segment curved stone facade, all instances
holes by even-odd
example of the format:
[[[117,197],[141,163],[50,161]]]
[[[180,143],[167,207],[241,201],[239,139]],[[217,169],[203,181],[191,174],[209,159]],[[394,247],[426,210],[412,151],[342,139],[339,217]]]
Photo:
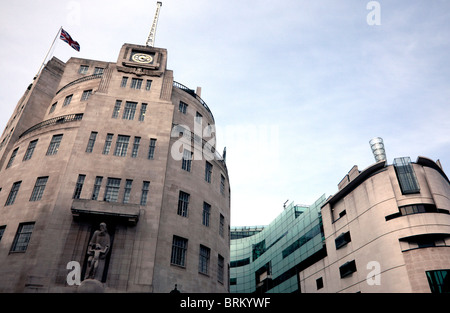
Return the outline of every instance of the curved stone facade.
[[[49,62],[18,104],[1,138],[0,203],[0,260],[2,264],[0,288],[1,292],[54,291],[74,292],[78,283],[69,284],[67,263],[74,261],[80,263],[81,281],[86,271],[89,245],[92,235],[102,221],[106,223],[111,240],[110,251],[98,261],[105,267],[101,280],[106,292],[169,292],[177,285],[182,292],[226,292],[228,288],[230,193],[228,174],[225,162],[215,150],[215,133],[204,130],[207,125],[214,127],[214,117],[205,102],[193,91],[173,81],[173,72],[166,69],[167,53],[165,49],[126,44],[122,48],[116,63],[73,58],[64,63],[54,58]],[[180,136],[179,125],[183,125],[204,138]],[[151,55],[152,62],[140,63],[132,56],[137,53]],[[194,158],[190,161],[183,157],[184,150],[192,150]],[[203,219],[204,203],[210,205],[207,219]],[[181,202],[185,203],[186,216],[179,215]],[[189,195],[189,199],[180,200],[180,191]],[[205,152],[213,150],[212,157],[208,159]],[[187,109],[181,109],[180,100]]]

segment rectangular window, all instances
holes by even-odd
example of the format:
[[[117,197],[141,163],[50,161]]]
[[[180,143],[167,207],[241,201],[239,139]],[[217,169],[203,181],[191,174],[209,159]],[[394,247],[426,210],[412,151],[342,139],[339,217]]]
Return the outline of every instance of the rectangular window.
[[[97,176],[95,180],[93,191],[91,199],[93,200],[97,200],[99,195],[100,190],[103,178],[104,177],[98,176]]]
[[[221,237],[224,237],[224,231],[225,223],[225,219],[223,215],[221,214],[220,213],[219,229],[219,233]]]
[[[124,193],[123,199],[123,203],[129,203],[131,192],[132,184],[133,180],[131,180],[127,179],[126,181]]]
[[[12,187],[8,196],[7,200],[5,204],[5,206],[11,205],[13,204],[15,200],[21,185],[22,180],[18,182],[15,182]]]
[[[66,96],[63,103],[63,107],[69,105],[72,99],[73,95],[69,95],[67,96]]]
[[[86,175],[80,174],[79,175],[76,184],[73,196],[73,199],[80,199],[81,193],[85,179]]]
[[[176,236],[173,236],[172,250],[171,255],[171,264],[180,266],[185,267],[186,265],[186,256],[188,240],[184,238]]]
[[[196,112],[195,121],[198,123],[202,123],[202,114],[201,114],[198,112]]]
[[[85,65],[81,65],[79,69],[79,74],[86,74],[88,72],[89,66]]]
[[[340,275],[341,278],[344,278],[357,271],[356,266],[355,260],[354,260],[347,262],[339,267]]]
[[[8,162],[6,168],[8,168],[12,165],[17,154],[19,148],[15,148],[17,149],[14,149]]]
[[[322,289],[324,286],[323,282],[323,278],[321,277],[317,279],[316,280],[316,286],[317,290]]]
[[[135,137],[134,140],[133,148],[131,157],[136,158],[138,155],[138,153],[140,142],[141,137]]]
[[[208,226],[209,226],[210,218],[211,205],[205,202],[203,204],[202,222],[203,225]]]
[[[103,153],[104,155],[108,155],[110,151],[111,146],[113,137],[113,134],[108,133],[106,138],[105,140],[105,144],[103,149]]]
[[[54,135],[52,138],[47,151],[46,155],[54,155],[58,152],[60,144],[62,140],[63,135],[61,134],[57,135]]]
[[[335,241],[335,245],[336,249],[338,249],[346,245],[347,245],[347,243],[351,242],[350,232],[349,231],[345,233],[343,233],[336,238]]]
[[[42,197],[48,180],[48,176],[46,177],[41,177],[37,178],[36,182],[29,201],[37,201],[41,200]]]
[[[145,87],[146,91],[149,91],[151,89],[152,81],[151,80],[147,80],[146,83],[146,89]]]
[[[394,158],[394,166],[397,177],[402,193],[403,194],[408,194],[419,193],[420,191],[419,185],[413,168],[409,157],[405,157],[401,158]]]
[[[118,118],[120,111],[122,101],[120,100],[116,100],[112,116],[112,118]]]
[[[96,138],[98,133],[96,132],[91,132],[88,143],[86,150],[87,153],[92,153]]]
[[[128,79],[128,77],[122,77],[120,88],[121,87],[123,88],[126,87]]]
[[[49,114],[54,112],[56,108],[57,104],[57,102],[56,102],[52,104],[50,110],[49,109]]]
[[[143,183],[141,196],[140,205],[145,206],[147,204],[147,200],[149,191],[149,187],[150,183],[149,181],[144,181]]]
[[[92,90],[87,90],[83,91],[81,98],[80,102],[81,101],[87,101],[92,93],[93,90],[91,89]]]
[[[121,179],[113,178],[108,178],[107,181],[104,198],[104,201],[111,202],[117,202],[118,200],[119,191],[120,187]]]
[[[187,113],[187,109],[188,105],[185,103],[181,101],[180,100],[179,107],[179,112],[184,113],[182,114],[186,114]]]
[[[118,135],[118,138],[116,142],[116,146],[115,150],[114,155],[117,156],[125,157],[127,153],[128,144],[129,142],[130,136]]]
[[[205,180],[206,182],[211,183],[212,171],[213,165],[207,161],[206,160],[205,171]]]
[[[189,172],[191,171],[192,155],[194,154],[190,151],[185,149],[183,153],[182,164],[182,169]]]
[[[200,245],[199,258],[199,270],[198,268],[199,273],[205,274],[208,275],[209,271],[210,252],[210,248]]]
[[[450,269],[446,269],[444,270],[426,271],[426,275],[429,283],[430,288],[432,293],[450,293]]]
[[[134,119],[137,103],[135,102],[131,102],[127,101],[125,105],[125,106],[122,118],[128,120],[132,120]]]
[[[6,225],[2,225],[1,227],[0,225],[0,242],[2,238],[5,230],[6,229]]]
[[[219,253],[218,258],[217,278],[218,282],[223,283],[224,279],[224,259]]]
[[[142,103],[141,106],[139,118],[139,121],[144,121],[146,113],[147,108],[147,104],[146,103]]]
[[[11,248],[11,252],[25,252],[27,249],[32,233],[34,226],[35,222],[30,222],[32,223],[20,223],[16,234]]]
[[[131,85],[131,89],[141,89],[142,84],[143,80],[141,79],[136,78],[132,78]]]
[[[188,217],[188,208],[189,204],[190,194],[180,191],[179,194],[178,207],[177,214],[184,217]]]
[[[223,195],[225,195],[225,177],[221,174],[220,190],[220,193]]]
[[[154,156],[156,144],[156,139],[152,138],[153,139],[150,139],[149,151],[148,155],[148,159],[154,159]]]
[[[95,67],[94,71],[94,75],[98,75],[103,74],[104,70],[104,68],[99,67]]]

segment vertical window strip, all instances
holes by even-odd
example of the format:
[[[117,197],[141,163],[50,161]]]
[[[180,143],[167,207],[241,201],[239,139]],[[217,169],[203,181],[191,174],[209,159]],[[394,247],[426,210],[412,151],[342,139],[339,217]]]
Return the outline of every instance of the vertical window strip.
[[[73,199],[80,199],[81,193],[85,179],[86,175],[80,174],[79,175],[76,184],[73,196]]]
[[[177,214],[184,217],[188,217],[188,208],[189,204],[190,194],[189,194],[182,191],[179,192],[178,209]]]
[[[145,87],[146,91],[149,91],[151,89],[152,81],[151,80],[147,80],[146,83],[146,89]]]
[[[86,150],[87,153],[92,153],[96,138],[98,133],[96,132],[91,132],[88,143]]]
[[[171,264],[177,265],[180,266],[185,267],[186,263],[186,256],[187,246],[188,240],[184,238],[176,236],[173,236],[172,250],[171,257]]]
[[[133,180],[131,180],[127,179],[126,181],[124,193],[123,199],[123,203],[129,203],[131,192],[132,184]]]
[[[122,102],[121,100],[116,100],[115,105],[113,111],[112,118],[118,118],[119,115]]]
[[[209,248],[202,245],[200,245],[199,260],[199,272],[204,274],[208,275],[209,271],[210,250]]]
[[[147,108],[147,104],[146,103],[142,103],[141,106],[139,118],[139,121],[144,121],[146,113]]]
[[[209,227],[210,217],[211,205],[205,202],[203,204],[202,222],[202,224],[208,227]]]
[[[110,151],[111,146],[113,137],[113,134],[108,133],[106,139],[105,138],[105,143],[104,147],[103,152],[104,155],[108,155]]]
[[[32,141],[31,141],[28,146],[24,156],[23,161],[25,161],[31,159],[32,156],[38,141],[37,139]]]
[[[205,180],[206,182],[211,183],[212,171],[213,165],[207,161],[206,160],[205,171]]]
[[[217,278],[218,282],[223,283],[224,279],[224,259],[219,253],[218,258],[218,263],[217,274]]]
[[[149,191],[149,187],[150,183],[149,181],[144,181],[143,183],[141,197],[140,205],[144,206],[145,205],[147,204],[147,200]]]
[[[189,172],[191,171],[192,157],[193,153],[190,151],[186,149],[185,148],[183,152],[182,165],[182,169]]]
[[[98,176],[97,176],[95,180],[93,191],[91,199],[93,200],[97,200],[99,195],[100,190],[103,178],[104,177]]]
[[[133,148],[131,157],[136,158],[138,155],[138,153],[140,142],[141,137],[135,137],[134,140]]]
[[[128,81],[128,77],[124,77],[126,76],[122,77],[122,79],[120,87],[124,88],[125,87],[126,87]]]
[[[69,95],[67,96],[66,96],[63,103],[63,107],[69,105],[72,99],[73,95]]]
[[[15,148],[17,149],[14,149],[8,162],[6,168],[9,168],[11,165],[12,167],[12,165],[17,154],[19,148]]]
[[[8,196],[7,200],[5,204],[5,206],[11,205],[13,204],[15,200],[21,185],[22,181],[17,181],[19,182],[15,182],[12,187]]]
[[[148,155],[148,159],[154,159],[154,156],[156,144],[156,139],[152,138],[153,139],[150,139],[149,151]]]

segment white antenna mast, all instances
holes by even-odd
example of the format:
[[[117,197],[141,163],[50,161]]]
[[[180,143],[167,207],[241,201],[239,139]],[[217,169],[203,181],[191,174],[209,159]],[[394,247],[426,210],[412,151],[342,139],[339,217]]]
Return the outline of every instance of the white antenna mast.
[[[160,9],[162,5],[162,2],[158,1],[156,11],[151,29],[149,35],[147,39],[146,46],[153,47],[154,47],[155,37],[156,30],[159,16]]]

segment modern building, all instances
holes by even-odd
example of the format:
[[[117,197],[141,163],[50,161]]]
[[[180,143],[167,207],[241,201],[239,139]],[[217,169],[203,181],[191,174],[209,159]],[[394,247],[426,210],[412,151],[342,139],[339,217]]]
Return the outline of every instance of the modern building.
[[[425,157],[419,157],[415,163],[407,157],[394,159],[392,166],[382,159],[361,172],[355,165],[339,184],[339,191],[327,199],[321,198],[313,206],[304,209],[290,204],[269,226],[253,236],[231,241],[231,292],[301,292],[305,293],[338,292],[354,293],[359,292],[409,293],[450,292],[450,182],[439,161],[435,162]],[[296,212],[303,210],[302,215]]]
[[[170,292],[176,286],[180,292],[228,292],[230,200],[230,185],[225,161],[215,149],[215,122],[212,112],[200,96],[200,89],[192,90],[174,81],[172,70],[167,69],[167,49],[124,43],[115,62],[71,58],[65,63],[54,57],[46,65],[20,99],[0,139],[0,276],[0,292],[73,292],[87,290],[111,292]]]

